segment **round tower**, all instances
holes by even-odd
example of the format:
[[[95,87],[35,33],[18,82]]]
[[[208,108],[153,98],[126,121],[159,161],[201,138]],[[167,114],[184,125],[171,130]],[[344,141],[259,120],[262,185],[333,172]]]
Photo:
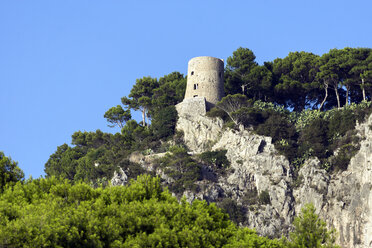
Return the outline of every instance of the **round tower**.
[[[208,110],[212,107],[219,101],[224,97],[224,62],[222,59],[206,56],[192,58],[188,63],[188,71],[186,91],[185,95],[185,99],[197,97],[204,97],[206,101]]]

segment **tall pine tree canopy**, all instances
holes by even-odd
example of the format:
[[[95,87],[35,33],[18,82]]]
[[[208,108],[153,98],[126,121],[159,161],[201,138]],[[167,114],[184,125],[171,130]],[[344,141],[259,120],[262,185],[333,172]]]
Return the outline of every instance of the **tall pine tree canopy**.
[[[161,188],[159,179],[148,176],[142,176],[128,186],[121,186],[101,188],[94,188],[82,182],[72,184],[68,181],[54,178],[30,180],[23,184],[18,182],[13,188],[8,188],[0,196],[0,247],[7,247],[234,247],[238,243],[248,247],[284,247],[280,241],[257,236],[254,231],[244,228],[238,228],[229,220],[228,215],[224,213],[213,204],[208,204],[204,201],[195,201],[191,204],[184,199],[180,202],[168,192]]]

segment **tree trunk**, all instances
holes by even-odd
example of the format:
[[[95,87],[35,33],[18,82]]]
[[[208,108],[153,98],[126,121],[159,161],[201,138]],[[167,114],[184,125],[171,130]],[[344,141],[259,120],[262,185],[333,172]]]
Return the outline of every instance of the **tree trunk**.
[[[362,78],[362,83],[361,87],[362,89],[363,101],[366,101],[366,96],[364,82],[364,78]]]
[[[244,93],[246,85],[241,85],[242,91],[243,96],[244,94]]]
[[[142,113],[142,125],[145,127],[146,124],[145,119],[146,108],[143,108]]]
[[[346,95],[345,106],[347,106],[349,102],[348,101],[349,94],[350,86],[346,86]]]
[[[235,124],[236,125],[238,125],[238,123],[233,117],[231,114],[232,113],[226,112],[230,118]]]
[[[149,121],[148,114],[146,111],[146,126],[148,129],[149,125]]]
[[[119,121],[117,121],[117,124],[121,130],[124,126],[123,123]]]
[[[324,90],[325,88],[325,96],[319,108],[318,109],[318,110],[322,110],[321,109],[326,101],[326,100],[328,96],[328,83],[324,83],[325,87]]]
[[[337,86],[338,86],[337,83],[334,87],[335,92],[337,100],[338,108],[339,110],[341,108],[340,103],[340,99]]]

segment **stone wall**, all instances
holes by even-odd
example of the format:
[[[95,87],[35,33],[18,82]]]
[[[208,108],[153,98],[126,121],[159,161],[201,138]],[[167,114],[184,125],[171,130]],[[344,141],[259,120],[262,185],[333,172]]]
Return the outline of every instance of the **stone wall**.
[[[192,98],[184,99],[184,101],[176,105],[176,108],[179,114],[181,113],[184,115],[205,115],[206,113],[206,101],[204,97],[196,97]]]

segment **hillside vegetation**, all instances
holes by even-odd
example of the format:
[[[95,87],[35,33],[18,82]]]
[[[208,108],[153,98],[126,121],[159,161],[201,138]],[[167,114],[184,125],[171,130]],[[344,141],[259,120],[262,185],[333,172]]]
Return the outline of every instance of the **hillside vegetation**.
[[[345,170],[350,159],[359,148],[359,139],[353,131],[357,122],[362,122],[371,112],[372,82],[372,54],[370,48],[355,48],[333,49],[321,56],[306,52],[291,52],[287,57],[258,65],[251,50],[239,47],[227,61],[225,72],[225,91],[227,96],[207,116],[222,118],[228,128],[237,128],[240,124],[258,134],[272,137],[277,150],[287,157],[295,170],[309,157],[318,157],[328,171]],[[137,151],[147,154],[170,151],[172,145],[183,146],[182,134],[175,132],[177,114],[174,105],[183,100],[186,84],[186,78],[178,72],[174,72],[159,79],[148,77],[137,79],[128,97],[124,96],[121,100],[123,105],[118,105],[109,109],[104,116],[112,127],[121,128],[120,133],[113,134],[103,133],[99,130],[95,132],[77,132],[72,135],[72,147],[65,144],[58,147],[56,152],[51,155],[45,166],[47,176],[62,176],[71,180],[85,180],[92,183],[105,182],[112,177],[114,171],[121,167],[132,179],[146,171],[127,160],[132,152]],[[142,111],[142,120],[140,124],[131,118],[131,110]]]
[[[296,247],[300,244],[311,245],[305,247],[315,247],[322,243],[329,245],[334,241],[332,232],[326,231],[325,224],[314,213],[314,208],[310,206],[303,210],[302,214],[296,221],[296,232],[292,233],[293,243],[285,239],[279,240],[272,240],[259,236],[252,230],[245,228],[239,228],[229,220],[228,215],[224,213],[213,204],[208,204],[204,201],[195,201],[191,204],[184,199],[180,202],[168,192],[161,188],[159,179],[148,176],[140,176],[136,181],[132,181],[129,186],[103,187],[94,188],[82,182],[76,182],[72,185],[70,181],[54,178],[29,180],[25,182],[20,182],[6,189],[0,196],[0,247],[273,247]],[[316,233],[310,238],[306,238],[306,233]],[[313,226],[307,226],[310,222]]]
[[[203,170],[207,169],[215,175],[223,176],[229,168],[231,162],[226,157],[226,150],[212,151],[190,155],[183,141],[183,134],[175,130],[178,116],[175,105],[183,100],[187,80],[180,72],[173,72],[159,79],[148,77],[137,79],[129,95],[121,99],[121,104],[108,109],[104,116],[112,128],[119,128],[120,132],[113,134],[100,131],[90,132],[77,131],[72,136],[72,145],[62,144],[50,157],[45,166],[46,179],[22,181],[23,176],[14,162],[2,155],[1,159],[8,167],[3,171],[12,172],[1,182],[0,209],[0,241],[3,246],[55,246],[72,247],[77,246],[116,247],[318,247],[322,244],[332,245],[335,236],[325,228],[325,223],[317,218],[314,208],[307,206],[295,223],[296,231],[290,235],[290,240],[271,240],[257,236],[252,230],[237,227],[228,217],[239,223],[239,206],[227,200],[217,204],[226,210],[220,210],[213,204],[197,201],[190,204],[180,197],[185,190],[197,192],[200,186],[197,182],[203,179]],[[245,48],[238,48],[227,60],[225,71],[225,97],[206,115],[212,118],[222,118],[225,128],[238,129],[244,128],[257,134],[271,137],[276,149],[288,159],[295,175],[306,160],[312,157],[319,158],[322,167],[331,173],[346,169],[349,162],[359,149],[360,138],[355,131],[355,124],[363,121],[372,111],[372,48],[354,48],[334,49],[320,56],[306,52],[294,52],[285,57],[259,65],[252,51]],[[140,178],[125,187],[107,187],[115,172],[121,168],[130,179]],[[153,170],[148,170],[129,158],[135,153],[144,155],[165,154],[153,160]],[[163,180],[153,178],[159,168],[167,177],[169,190],[177,195],[180,202],[160,187]],[[251,196],[264,205],[270,200],[266,191]],[[143,114],[140,123],[132,119],[131,111],[139,111]],[[314,233],[311,239],[304,238],[307,231]],[[305,223],[317,223],[310,226]]]

